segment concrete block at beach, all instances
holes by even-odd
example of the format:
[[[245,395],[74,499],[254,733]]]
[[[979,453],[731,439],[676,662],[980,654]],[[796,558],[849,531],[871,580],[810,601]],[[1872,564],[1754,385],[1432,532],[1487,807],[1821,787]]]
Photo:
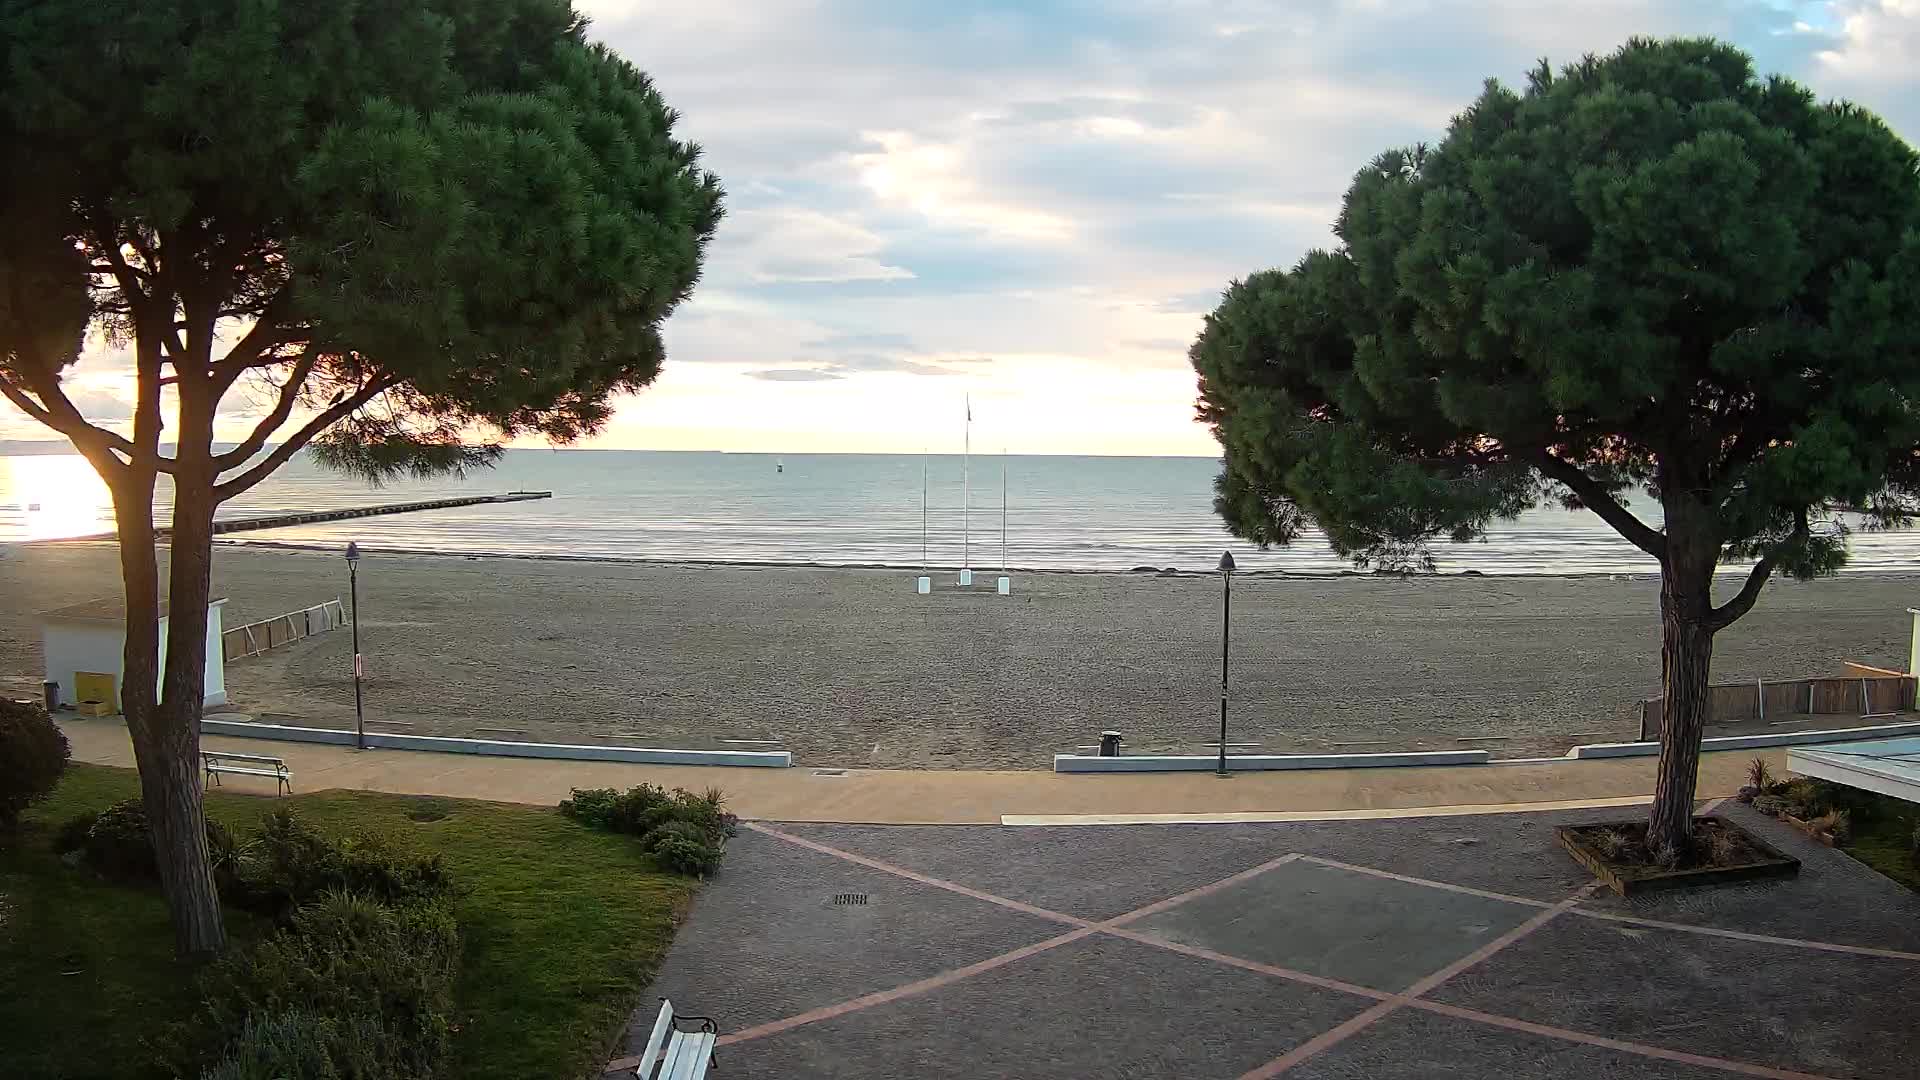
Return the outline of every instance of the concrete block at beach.
[[[921,576],[916,579],[916,592],[921,595],[928,595],[931,591],[931,579],[927,576]]]
[[[364,744],[371,749],[409,750],[548,759],[614,761],[633,763],[788,768],[793,764],[790,751],[740,751],[536,743],[368,732]],[[356,744],[356,733],[352,731],[222,721],[202,720],[202,733],[207,734],[351,746]]]
[[[1002,576],[997,579],[996,590],[999,595],[1010,595],[1011,591],[1011,579],[1007,576]]]
[[[1483,750],[1425,751],[1357,754],[1295,755],[1229,755],[1226,762],[1230,771],[1262,771],[1439,765],[1483,765],[1491,762],[1491,753]],[[1213,755],[1196,756],[1144,755],[1101,757],[1097,756],[1060,754],[1054,756],[1054,771],[1061,773],[1212,771],[1217,767],[1218,757]]]
[[[1862,727],[1707,738],[1702,740],[1702,752],[1708,752],[1808,745],[1915,734],[1920,734],[1920,721]],[[1661,746],[1658,742],[1591,743],[1574,747],[1567,756],[1576,759],[1598,759],[1657,755]]]
[[[971,569],[962,569],[959,574],[958,585],[965,587],[971,587],[973,584],[973,573]]]

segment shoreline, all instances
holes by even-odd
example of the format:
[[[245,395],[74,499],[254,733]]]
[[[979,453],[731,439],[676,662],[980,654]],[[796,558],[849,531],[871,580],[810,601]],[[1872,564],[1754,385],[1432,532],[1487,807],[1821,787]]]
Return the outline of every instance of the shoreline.
[[[962,568],[956,565],[923,566],[911,563],[674,558],[485,550],[468,551],[361,544],[368,554],[424,559],[490,560],[700,569],[784,569],[814,571],[845,570],[955,574]],[[1501,572],[1470,569],[1452,571],[1408,572],[1380,570],[1299,571],[1280,569],[1238,569],[1233,573],[1237,581],[1254,578],[1308,581],[1388,580],[1598,581],[1629,582],[1659,580],[1659,570],[1629,571],[1590,570]],[[1218,571],[1158,567],[1108,568],[1013,566],[1005,567],[1007,573],[1094,577],[1215,579]],[[337,554],[337,546],[314,541],[252,540],[214,537],[217,549],[251,549],[297,553]],[[0,542],[0,551],[116,544],[110,537],[88,536]],[[1814,581],[1839,580],[1868,581],[1920,580],[1920,569],[1905,571],[1876,567],[1842,571]],[[1749,564],[1723,564],[1716,569],[1716,577],[1742,577],[1748,572]],[[975,566],[975,574],[992,578],[1001,568]],[[1767,588],[1790,583],[1791,579],[1775,577]],[[164,536],[156,542],[161,549],[167,546]]]

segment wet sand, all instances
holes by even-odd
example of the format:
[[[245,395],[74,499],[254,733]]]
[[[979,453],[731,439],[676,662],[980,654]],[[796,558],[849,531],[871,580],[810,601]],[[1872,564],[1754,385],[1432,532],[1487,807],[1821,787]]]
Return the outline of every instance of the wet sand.
[[[1218,723],[1220,584],[1218,577],[1016,573],[1012,597],[947,590],[916,597],[912,571],[682,566],[369,554],[359,568],[367,717],[378,730],[551,741],[788,748],[805,765],[1045,769],[1052,754],[1094,744],[1101,729],[1119,729],[1133,752],[1210,752]],[[1234,582],[1230,739],[1255,752],[1486,748],[1501,756],[1562,753],[1571,743],[1635,737],[1638,700],[1658,690],[1657,582],[1651,578],[1321,577],[1245,576]],[[1810,583],[1778,582],[1716,645],[1716,682],[1833,673],[1843,659],[1904,668],[1912,604],[1920,604],[1920,579],[1856,575]],[[109,544],[12,547],[0,559],[0,690],[32,693],[42,663],[34,612],[118,591],[117,559]],[[232,709],[265,721],[351,727],[354,707],[349,634],[343,630],[227,665]],[[222,545],[215,556],[215,594],[228,596],[229,627],[346,594],[346,567],[337,554]]]

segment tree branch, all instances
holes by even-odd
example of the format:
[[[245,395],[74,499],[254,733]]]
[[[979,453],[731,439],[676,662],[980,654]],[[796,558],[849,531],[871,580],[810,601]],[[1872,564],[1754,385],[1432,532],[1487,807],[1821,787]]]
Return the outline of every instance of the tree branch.
[[[122,464],[110,452],[118,452],[130,458],[134,455],[134,445],[122,436],[88,422],[58,388],[57,382],[49,379],[32,379],[31,391],[42,399],[38,403],[9,378],[0,376],[0,393],[34,420],[64,435],[103,472],[103,478],[110,479],[111,475],[104,467],[109,464],[117,468]],[[171,472],[171,464],[162,459],[159,464],[160,471]]]
[[[271,412],[259,422],[247,438],[234,449],[215,456],[211,461],[216,474],[242,465],[262,448],[268,440],[289,418],[298,400],[301,388],[318,359],[310,353],[298,359],[287,381],[280,387],[277,401]]]
[[[1577,466],[1542,450],[1532,462],[1541,473],[1571,489],[1585,506],[1604,520],[1629,542],[1654,557],[1664,559],[1668,541],[1662,532],[1652,529],[1636,517],[1599,483]]]
[[[318,414],[257,464],[229,480],[216,485],[213,492],[216,504],[227,501],[258,484],[328,427],[349,415],[400,381],[396,377],[379,375],[364,387]]]
[[[1805,542],[1810,536],[1810,525],[1805,508],[1798,511],[1795,530],[1776,545],[1752,567],[1740,591],[1725,603],[1711,610],[1707,621],[1711,629],[1718,631],[1738,620],[1750,611],[1776,566],[1778,554],[1783,550]]]

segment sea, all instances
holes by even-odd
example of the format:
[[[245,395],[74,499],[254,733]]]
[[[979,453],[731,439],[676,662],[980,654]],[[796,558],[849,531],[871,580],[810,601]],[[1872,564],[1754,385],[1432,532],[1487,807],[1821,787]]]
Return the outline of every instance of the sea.
[[[1228,550],[1241,570],[1328,574],[1354,569],[1311,532],[1289,547],[1263,551],[1228,534],[1211,507],[1218,459],[1188,457],[783,454],[515,448],[494,467],[457,478],[397,481],[380,487],[324,470],[302,455],[265,482],[222,508],[221,518],[241,518],[515,491],[550,491],[551,499],[471,506],[227,534],[222,541],[341,548],[351,540],[373,551],[650,561],[1127,571],[1141,568],[1211,571]],[[1435,544],[1436,570],[1501,575],[1653,574],[1659,567],[1589,513],[1546,506],[1494,527],[1483,541]],[[113,529],[112,507],[105,488],[81,457],[62,454],[0,456],[0,544],[90,535]],[[1920,532],[1856,532],[1848,571],[1907,572],[1920,560]],[[164,524],[170,507],[165,485],[156,496],[156,519]],[[1658,506],[1642,497],[1634,509],[1657,526]]]

